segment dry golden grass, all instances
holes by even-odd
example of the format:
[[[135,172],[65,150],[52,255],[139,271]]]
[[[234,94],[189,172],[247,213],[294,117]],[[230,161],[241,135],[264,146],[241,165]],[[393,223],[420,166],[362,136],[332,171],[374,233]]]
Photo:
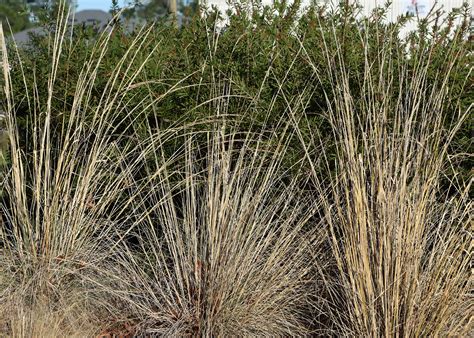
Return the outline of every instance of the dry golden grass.
[[[136,236],[140,250],[125,248],[118,251],[117,256],[121,273],[113,272],[130,287],[120,297],[130,304],[142,333],[166,335],[221,336],[288,335],[308,333],[305,323],[312,295],[312,249],[321,238],[315,229],[308,229],[307,224],[315,211],[315,205],[300,189],[301,177],[289,177],[282,171],[281,160],[287,146],[283,141],[270,148],[257,136],[248,135],[241,139],[235,133],[220,129],[205,135],[208,140],[199,146],[206,149],[203,159],[196,141],[192,135],[186,142],[184,160],[163,170],[160,150],[156,149],[156,169],[149,168],[150,178],[143,187],[139,205],[146,205],[145,210],[137,210]]]
[[[143,31],[126,52],[110,77],[99,103],[92,108],[89,104],[98,70],[106,51],[111,32],[105,32],[98,41],[89,61],[84,65],[77,84],[72,107],[67,113],[60,131],[52,129],[52,114],[51,103],[58,85],[55,81],[62,50],[67,44],[67,13],[60,9],[57,24],[58,28],[51,45],[51,65],[46,98],[28,96],[28,105],[34,113],[32,134],[28,136],[32,144],[32,157],[27,157],[22,151],[16,124],[14,95],[11,85],[9,61],[4,35],[0,26],[0,37],[3,80],[6,103],[6,127],[10,152],[11,166],[6,176],[1,207],[3,224],[0,230],[0,305],[0,325],[11,329],[7,335],[42,337],[47,332],[52,336],[62,336],[61,331],[68,335],[84,335],[83,327],[99,331],[107,318],[95,318],[99,313],[108,311],[109,304],[95,293],[97,282],[97,270],[103,268],[104,260],[109,254],[108,244],[120,228],[120,224],[114,221],[110,215],[119,216],[127,200],[119,202],[118,198],[127,186],[127,180],[133,169],[130,165],[127,171],[122,170],[122,163],[128,156],[129,146],[121,147],[117,146],[123,136],[116,131],[116,115],[131,117],[124,112],[124,99],[141,68],[131,70],[129,62],[133,62],[149,31]],[[38,88],[29,88],[25,80],[26,93],[36,93]]]
[[[11,167],[6,178],[3,218],[6,222],[0,232],[1,251],[0,288],[0,323],[9,336],[88,336],[110,331],[107,326],[118,327],[130,321],[136,326],[132,329],[144,333],[214,335],[287,335],[308,332],[305,322],[313,298],[311,258],[317,254],[318,231],[304,227],[316,209],[313,201],[302,194],[299,178],[284,173],[281,162],[289,137],[264,139],[262,135],[244,134],[218,124],[215,131],[208,134],[203,147],[207,153],[203,158],[194,138],[203,136],[191,132],[183,152],[163,158],[163,145],[175,132],[150,130],[150,137],[135,148],[116,134],[114,117],[125,112],[125,98],[141,68],[131,73],[130,66],[149,31],[143,31],[125,54],[108,81],[105,92],[97,106],[89,107],[89,101],[99,66],[105,53],[110,33],[104,33],[79,77],[74,101],[60,132],[52,129],[51,101],[55,94],[55,77],[62,50],[66,43],[66,12],[58,17],[57,30],[51,50],[51,70],[46,100],[30,97],[28,103],[34,110],[34,127],[32,133],[33,159],[22,154],[16,124],[14,95],[11,91],[8,55],[1,29],[2,59],[7,106],[6,120],[11,158]],[[134,174],[138,168],[147,170],[147,176],[136,182]],[[132,248],[125,238],[135,234],[140,246]],[[220,106],[225,106],[225,96],[212,98]],[[147,109],[157,101],[151,98],[141,109]],[[132,109],[125,118],[142,112],[138,109]],[[93,118],[86,121],[86,112]]]
[[[322,179],[316,166],[331,162],[314,129],[308,138],[299,127],[304,122],[287,103],[291,122],[279,124],[278,133],[241,132],[227,116],[227,93],[221,94],[218,83],[208,103],[218,111],[205,133],[189,129],[148,130],[150,136],[137,144],[116,130],[117,116],[133,124],[133,118],[154,107],[159,97],[128,110],[126,96],[139,85],[134,82],[148,60],[139,67],[131,67],[150,30],[140,32],[111,75],[98,105],[90,106],[91,94],[111,33],[103,33],[79,77],[74,102],[60,131],[53,129],[51,104],[57,84],[55,80],[62,50],[67,42],[67,14],[61,10],[51,50],[51,69],[46,99],[30,96],[27,103],[33,112],[32,157],[23,154],[17,129],[7,50],[1,26],[0,39],[6,101],[6,125],[11,165],[5,177],[4,195],[0,207],[3,222],[0,232],[0,335],[19,337],[96,336],[102,333],[124,330],[138,334],[209,336],[289,336],[322,334],[369,336],[414,336],[467,335],[472,329],[472,311],[470,256],[472,249],[472,203],[468,197],[469,187],[452,182],[449,194],[442,182],[444,169],[450,165],[449,143],[460,124],[472,110],[460,111],[447,131],[442,102],[449,98],[451,88],[447,76],[428,84],[426,73],[432,50],[424,50],[414,72],[391,55],[389,30],[376,59],[366,58],[359,92],[349,85],[347,65],[340,48],[334,57],[323,40],[327,61],[322,70],[314,66],[315,76],[326,71],[333,82],[326,116],[333,130],[337,157],[328,181]],[[295,135],[307,153],[291,168],[285,167],[283,160]],[[165,150],[166,144],[178,135],[184,147],[169,155]],[[457,55],[455,50],[446,50],[446,65],[451,67]],[[361,29],[361,40],[368,51],[369,42]],[[322,318],[331,323],[317,323]]]
[[[449,143],[461,123],[472,110],[472,106],[466,111],[459,111],[450,129],[446,130],[443,103],[450,95],[449,76],[437,79],[435,83],[429,83],[427,73],[433,50],[422,50],[415,72],[410,72],[407,62],[397,62],[390,47],[391,31],[387,30],[386,41],[378,45],[378,56],[375,60],[366,57],[364,76],[361,80],[360,92],[349,85],[348,76],[349,68],[340,48],[333,56],[323,41],[328,62],[323,69],[314,68],[316,76],[320,72],[328,72],[333,81],[332,86],[333,92],[329,93],[327,117],[332,126],[337,148],[336,168],[331,177],[329,194],[319,190],[325,220],[331,232],[332,252],[337,262],[343,295],[334,317],[340,322],[340,331],[346,335],[369,336],[413,336],[466,335],[472,328],[472,283],[470,267],[470,253],[472,249],[472,203],[467,196],[472,183],[462,187],[452,182],[451,190],[456,192],[448,194],[441,182],[444,171],[449,164]],[[307,156],[314,168],[321,158],[312,156],[311,145],[317,143],[316,133],[310,140],[299,137],[306,146]],[[447,70],[455,63],[458,51],[446,50]],[[373,47],[362,30],[360,38],[366,51]],[[313,168],[313,176],[316,188],[324,185]]]

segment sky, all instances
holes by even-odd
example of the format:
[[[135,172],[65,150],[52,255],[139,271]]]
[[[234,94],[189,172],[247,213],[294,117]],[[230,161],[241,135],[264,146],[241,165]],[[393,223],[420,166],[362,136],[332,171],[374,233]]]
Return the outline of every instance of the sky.
[[[77,11],[88,9],[100,9],[106,11],[110,9],[112,0],[76,0],[78,4]],[[118,1],[120,6],[123,6],[126,1],[124,0],[120,0]]]

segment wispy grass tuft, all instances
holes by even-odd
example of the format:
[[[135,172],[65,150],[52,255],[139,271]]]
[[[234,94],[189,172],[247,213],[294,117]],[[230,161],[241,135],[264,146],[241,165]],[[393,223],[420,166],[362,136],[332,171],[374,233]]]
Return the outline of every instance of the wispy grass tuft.
[[[330,229],[333,255],[336,259],[342,295],[333,317],[340,322],[340,333],[359,336],[417,336],[466,335],[471,327],[472,302],[469,264],[472,245],[472,203],[467,197],[471,184],[460,186],[455,182],[445,183],[443,174],[450,164],[449,143],[468,114],[472,112],[472,106],[454,116],[450,129],[445,128],[448,116],[443,108],[450,95],[449,71],[436,77],[436,82],[428,82],[427,73],[433,50],[419,46],[418,55],[412,55],[412,60],[394,57],[393,52],[404,53],[403,49],[395,51],[390,47],[395,34],[386,28],[386,40],[377,44],[368,39],[368,26],[359,34],[366,53],[363,76],[357,86],[349,82],[350,69],[343,55],[342,46],[330,51],[327,41],[323,41],[327,60],[324,69],[313,67],[316,75],[326,72],[332,81],[332,91],[326,94],[328,109],[326,116],[332,127],[337,155],[334,161],[328,158],[324,161],[330,170],[329,194],[319,190],[324,218]],[[320,158],[312,155],[311,146],[319,141],[315,132],[309,140],[300,135],[313,168],[315,187],[321,187],[325,184],[315,170]],[[460,49],[446,50],[445,68],[450,70],[455,63]]]
[[[214,131],[186,137],[182,160],[163,168],[163,156],[157,147],[154,165],[149,165],[147,182],[141,188],[140,205],[145,207],[138,211],[135,236],[138,240],[135,247],[128,246],[117,253],[120,270],[126,273],[119,276],[128,286],[120,297],[130,305],[139,332],[146,334],[208,336],[288,335],[308,333],[308,303],[312,300],[311,249],[321,238],[314,229],[306,225],[315,212],[315,203],[303,195],[301,177],[290,177],[283,169],[281,162],[287,147],[285,139],[269,144],[258,134],[237,133],[230,128],[218,127]]]
[[[32,126],[30,135],[20,135],[17,126],[16,110],[19,103],[14,101],[15,95],[12,91],[9,58],[4,35],[0,26],[1,59],[3,67],[3,82],[6,105],[5,116],[8,141],[10,165],[6,174],[1,206],[2,220],[0,231],[0,325],[7,327],[13,336],[39,336],[84,335],[81,331],[85,326],[99,332],[105,318],[93,318],[109,305],[105,300],[96,298],[95,290],[97,270],[109,253],[108,245],[121,228],[121,213],[128,200],[119,198],[127,187],[127,181],[133,170],[130,164],[127,171],[121,170],[125,159],[130,162],[131,145],[117,127],[119,123],[138,115],[146,104],[126,111],[125,99],[142,67],[130,68],[150,30],[143,30],[126,51],[110,77],[99,101],[92,105],[91,97],[97,78],[97,72],[107,49],[112,30],[105,31],[97,42],[78,79],[71,107],[60,114],[53,112],[51,103],[60,84],[55,82],[62,51],[71,42],[68,38],[67,11],[60,8],[50,52],[51,65],[45,97],[38,96],[40,90],[24,81],[28,107],[32,114]],[[31,146],[31,151],[24,153],[23,144]],[[22,67],[21,60],[16,60],[16,66]]]

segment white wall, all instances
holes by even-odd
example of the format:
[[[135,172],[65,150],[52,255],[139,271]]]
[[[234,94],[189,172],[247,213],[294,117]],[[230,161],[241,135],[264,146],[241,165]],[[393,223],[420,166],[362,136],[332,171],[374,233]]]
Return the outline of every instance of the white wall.
[[[438,0],[435,4],[435,0],[393,0],[387,18],[388,20],[395,21],[397,17],[408,12],[415,14],[415,8],[418,8],[418,14],[420,18],[424,18],[433,7],[436,9],[442,8],[445,13],[449,13],[452,9],[461,7],[466,0]],[[385,2],[384,0],[360,0],[360,2],[364,7],[364,13],[369,14],[372,10],[378,6],[382,6]],[[227,0],[203,0],[208,6],[215,5],[224,13],[228,8]],[[404,33],[415,28],[416,26],[416,19],[413,19],[405,28]],[[270,5],[273,0],[262,0],[262,5]],[[332,0],[318,0],[327,3],[337,4],[339,2]],[[474,6],[474,0],[467,0],[471,8],[471,14]],[[303,7],[309,5],[311,0],[302,0]]]
[[[439,1],[431,0],[393,0],[387,19],[394,22],[399,16],[407,13],[408,12],[420,18],[425,18],[432,10],[435,11],[441,9],[443,13],[442,18],[444,18],[453,10],[451,9],[462,7],[465,0],[437,0]],[[369,14],[372,10],[378,6],[383,5],[383,1],[377,0],[363,0],[365,14]],[[404,29],[404,33],[411,30],[415,29],[417,25],[415,17]],[[474,0],[470,0],[471,14],[472,12],[472,7]]]

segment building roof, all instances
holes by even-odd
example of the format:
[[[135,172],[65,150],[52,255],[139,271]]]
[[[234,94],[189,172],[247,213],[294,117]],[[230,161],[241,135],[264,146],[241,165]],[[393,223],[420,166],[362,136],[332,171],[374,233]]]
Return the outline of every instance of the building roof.
[[[21,44],[26,43],[30,40],[29,39],[30,34],[39,34],[45,31],[41,28],[30,28],[13,34],[13,38],[17,44]]]
[[[84,10],[76,13],[75,12],[74,19],[74,23],[78,24],[83,23],[97,24],[105,26],[112,18],[111,14],[101,10]]]
[[[112,18],[112,15],[104,11],[98,10],[84,10],[76,13],[70,17],[69,22],[71,23],[74,18],[74,24],[83,24],[88,25],[95,26],[103,30]],[[35,28],[30,28],[13,34],[13,38],[17,44],[23,44],[28,42],[30,34],[40,34],[45,33],[44,29],[40,27]]]

